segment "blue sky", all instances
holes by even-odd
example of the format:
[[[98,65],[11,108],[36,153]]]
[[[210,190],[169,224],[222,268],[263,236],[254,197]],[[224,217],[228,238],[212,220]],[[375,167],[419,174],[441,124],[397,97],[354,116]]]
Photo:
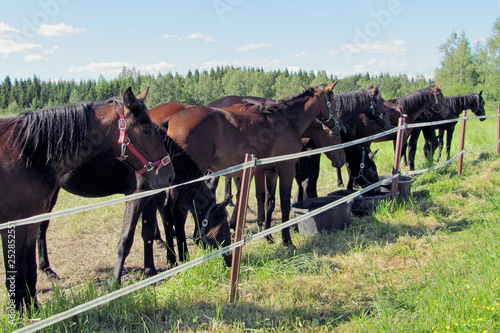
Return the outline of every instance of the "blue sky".
[[[197,1],[189,0],[135,1],[123,0],[119,2],[87,0],[29,0],[23,1],[3,1],[0,16],[0,80],[8,75],[12,78],[25,78],[37,75],[42,79],[95,79],[102,75],[107,79],[116,77],[123,66],[135,67],[143,73],[174,72],[184,75],[190,70],[203,70],[218,66],[234,66],[261,67],[267,70],[281,69],[314,71],[319,70],[342,77],[357,73],[383,73],[433,76],[442,56],[438,49],[453,31],[466,33],[472,45],[490,36],[495,19],[500,15],[500,4],[498,0],[422,0],[418,1],[398,0],[335,0],[327,1],[217,0]]]

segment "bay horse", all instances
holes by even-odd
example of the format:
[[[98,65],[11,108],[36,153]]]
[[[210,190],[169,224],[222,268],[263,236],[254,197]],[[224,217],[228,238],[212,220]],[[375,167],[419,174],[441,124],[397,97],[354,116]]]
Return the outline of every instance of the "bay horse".
[[[324,127],[319,120],[314,119],[308,127],[302,134],[303,150],[313,147],[317,148],[331,146],[341,144],[341,140],[338,132],[335,134]],[[207,106],[219,108],[227,108],[244,112],[248,110],[253,105],[261,105],[263,106],[267,103],[274,103],[275,101],[260,97],[250,96],[240,96],[233,95],[223,97],[207,104]],[[296,174],[295,179],[299,187],[298,192],[304,188],[314,191],[316,187],[312,183],[316,179],[315,175],[319,175],[319,161],[317,171],[314,175],[308,175],[306,170],[309,166],[316,165],[313,161],[318,160],[321,156],[319,154],[300,158],[296,166]],[[334,168],[339,168],[345,163],[346,157],[342,149],[325,152],[325,156],[330,159],[331,163]],[[232,198],[231,191],[231,178],[226,178],[225,187],[225,199]],[[236,209],[233,213],[230,224],[234,227],[236,216]],[[214,191],[217,187],[218,179],[214,179],[211,185]],[[238,189],[240,187],[239,178],[234,178]],[[299,197],[299,192],[295,195]]]
[[[302,147],[301,138],[302,134],[316,117],[331,126],[332,112],[326,104],[331,103],[333,96],[332,90],[336,83],[314,88],[310,87],[297,94],[265,106],[255,105],[247,112],[243,112],[212,108],[204,106],[197,106],[182,110],[168,117],[162,115],[162,105],[149,109],[149,116],[158,124],[162,125],[168,122],[168,129],[167,134],[177,142],[197,164],[202,172],[211,171],[218,171],[244,162],[245,153],[253,154],[258,158],[263,158],[290,154],[300,152]],[[295,171],[296,158],[267,165],[260,165],[256,167],[256,175],[269,169],[277,173],[280,180],[280,197],[283,223],[289,219],[291,195],[291,187]],[[282,231],[282,240],[284,245],[292,245],[289,229],[285,227]],[[242,172],[234,172],[226,177],[239,177]]]
[[[152,189],[170,185],[174,177],[174,171],[160,136],[147,114],[143,101],[147,91],[136,97],[129,86],[124,92],[123,100],[113,99],[103,101],[83,103],[34,112],[25,112],[15,117],[0,118],[0,224],[48,212],[53,206],[54,198],[59,188],[59,182],[66,173],[84,163],[101,152],[109,151],[146,177]],[[1,230],[6,274],[6,285],[11,305],[17,310],[23,313],[25,306],[28,313],[39,305],[36,296],[37,269],[36,258],[36,240],[39,223],[11,227]],[[126,152],[132,149],[137,152],[125,160]],[[155,162],[149,163],[146,157]]]

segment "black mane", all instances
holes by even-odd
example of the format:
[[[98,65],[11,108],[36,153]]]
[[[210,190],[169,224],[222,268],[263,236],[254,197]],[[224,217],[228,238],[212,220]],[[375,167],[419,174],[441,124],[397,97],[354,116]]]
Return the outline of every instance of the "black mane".
[[[370,103],[370,98],[368,94],[366,94],[366,90],[360,88],[360,90],[343,93],[335,94],[335,110],[338,110],[342,112],[351,112],[355,110],[361,109],[361,107],[365,105]]]
[[[478,106],[478,97],[474,94],[469,94],[465,95],[446,96],[445,99],[446,104],[450,108],[450,112],[456,115],[460,114],[464,109],[471,109]]]
[[[269,101],[265,103],[260,104],[256,110],[264,115],[268,115],[279,114],[290,106],[291,102],[301,99],[305,97],[310,97],[314,96],[315,91],[314,87],[309,87],[296,94],[274,102],[273,101]]]
[[[14,126],[11,136],[13,146],[18,145],[22,147],[21,153],[26,159],[27,167],[33,163],[42,164],[47,164],[52,160],[64,162],[67,159],[78,154],[84,150],[86,145],[89,132],[89,111],[105,102],[91,102],[53,108],[34,112],[28,111],[24,112],[10,120],[10,126]]]
[[[403,111],[412,112],[420,110],[425,103],[429,102],[429,98],[435,98],[431,94],[428,87],[413,92],[403,97],[397,99],[397,101],[402,107]]]

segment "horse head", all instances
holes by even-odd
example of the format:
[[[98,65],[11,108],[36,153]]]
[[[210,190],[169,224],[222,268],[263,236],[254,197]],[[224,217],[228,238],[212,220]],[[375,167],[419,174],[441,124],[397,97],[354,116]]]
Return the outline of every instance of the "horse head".
[[[118,140],[118,145],[114,144],[119,160],[124,162],[136,170],[139,175],[142,175],[148,179],[151,188],[159,188],[171,185],[175,175],[173,167],[170,161],[170,157],[164,146],[164,136],[162,136],[157,126],[152,122],[147,113],[147,109],[144,102],[148,92],[148,88],[136,97],[129,86],[124,92],[122,102],[112,98],[108,104],[113,104],[114,121],[118,122],[117,130]]]
[[[339,81],[336,81],[327,85],[321,84],[314,88],[303,86],[304,89],[314,89],[314,96],[315,100],[319,103],[317,108],[318,112],[316,118],[322,125],[333,131],[334,131],[340,127],[343,127],[343,124],[338,120],[338,116],[334,116],[334,108],[333,110],[334,99],[333,88],[337,85]]]
[[[483,116],[485,115],[484,104],[485,103],[484,100],[482,96],[482,90],[478,93],[474,94],[474,95],[476,99],[476,104],[474,108],[472,108],[472,112],[477,116]],[[481,122],[485,120],[485,118],[481,118],[480,120]]]
[[[201,245],[204,247],[218,248],[221,246],[225,247],[231,244],[231,237],[230,230],[226,208],[232,198],[228,198],[219,204],[213,203],[209,208],[205,214],[204,218],[201,223],[195,223],[195,227],[193,236],[197,245]],[[231,254],[226,254],[224,257],[227,267],[231,266],[232,258]]]
[[[376,165],[374,161],[374,156],[379,150],[371,151],[369,146],[359,145],[360,154],[353,154],[351,158],[357,159],[349,161],[350,177],[350,181],[347,187],[352,189],[356,186],[362,188],[370,185],[379,181],[378,171]],[[378,192],[380,189],[375,189],[369,192]]]
[[[366,113],[369,119],[373,120],[379,123],[384,130],[388,130],[391,126],[391,122],[389,117],[386,112],[386,107],[384,103],[384,99],[382,97],[380,93],[380,89],[381,83],[375,86],[370,85],[366,90],[370,98],[370,110]]]
[[[434,112],[439,114],[443,119],[447,117],[448,117],[450,111],[448,106],[446,105],[446,101],[444,96],[441,91],[441,83],[437,85],[431,85],[429,88],[434,97],[434,102],[427,106]]]

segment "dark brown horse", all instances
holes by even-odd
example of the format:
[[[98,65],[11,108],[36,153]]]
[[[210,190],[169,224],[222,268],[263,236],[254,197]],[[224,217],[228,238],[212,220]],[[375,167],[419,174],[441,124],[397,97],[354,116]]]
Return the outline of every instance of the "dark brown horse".
[[[252,106],[253,110],[244,112],[225,110],[199,106],[183,110],[167,118],[163,116],[161,105],[151,109],[149,114],[154,121],[160,124],[168,122],[168,135],[174,139],[188,154],[200,168],[202,172],[211,171],[218,171],[244,162],[245,153],[253,154],[258,158],[263,158],[289,154],[300,152],[302,146],[301,139],[302,134],[315,118],[322,120],[331,125],[331,112],[328,108],[326,102],[331,103],[333,95],[332,90],[336,83],[326,86],[306,89],[300,93],[278,102],[272,103],[264,108],[259,105]],[[295,170],[296,159],[265,165],[256,166],[256,174],[270,170],[277,173],[280,179],[280,196],[283,222],[289,220],[291,187]],[[288,245],[292,244],[288,228],[282,230],[283,244]],[[233,177],[241,176],[241,171],[226,176]]]
[[[152,189],[170,185],[174,177],[173,168],[160,136],[147,114],[143,101],[145,93],[136,97],[128,87],[123,94],[123,101],[112,99],[107,101],[86,103],[35,112],[26,112],[14,118],[5,118],[0,120],[0,175],[1,182],[0,201],[0,224],[48,212],[53,206],[53,202],[59,188],[59,182],[66,173],[105,151],[112,151],[115,157],[123,159],[131,146],[138,154],[132,154],[125,162],[146,176]],[[11,303],[17,310],[22,311],[25,304],[28,310],[33,306],[37,307],[36,292],[37,271],[36,266],[36,240],[39,224],[31,224],[23,226],[10,226],[2,231],[2,237],[6,275],[6,285]],[[147,163],[147,159],[154,161],[153,166]]]
[[[439,147],[437,160],[439,161],[444,145],[444,136],[446,132],[446,158],[449,159],[452,140],[456,122],[453,122],[444,124],[413,129],[408,144],[413,149],[408,149],[414,154],[416,151],[416,145],[420,131],[424,136],[425,141],[424,150],[425,157],[432,159],[435,150]],[[449,109],[449,114],[443,117],[439,114],[431,112],[427,112],[427,116],[422,120],[423,122],[432,121],[456,119],[461,116],[464,110],[470,109],[477,116],[485,116],[484,101],[481,93],[473,93],[464,95],[446,96],[445,101]],[[408,155],[410,170],[414,170],[414,156]],[[438,135],[436,138],[436,130],[438,130]],[[484,121],[485,117],[479,120]]]

